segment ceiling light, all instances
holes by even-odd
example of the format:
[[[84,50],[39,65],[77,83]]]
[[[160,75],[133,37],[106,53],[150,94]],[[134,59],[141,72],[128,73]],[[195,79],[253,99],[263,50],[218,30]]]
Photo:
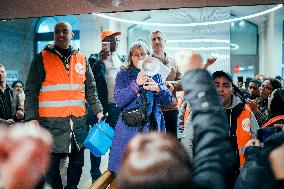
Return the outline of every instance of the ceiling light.
[[[239,24],[240,27],[244,27],[245,23],[244,21],[240,21]]]
[[[187,27],[202,26],[219,24],[228,23],[256,17],[264,15],[277,10],[283,7],[283,4],[280,4],[270,9],[257,13],[245,16],[229,19],[223,20],[206,22],[194,23],[180,23],[176,24],[170,23],[151,23],[143,21],[138,21],[125,19],[119,18],[114,17],[102,14],[98,14],[94,13],[93,14],[99,17],[104,18],[111,20],[132,24],[143,25],[155,26],[166,27]]]
[[[230,47],[200,47],[194,48],[186,47],[188,48],[180,47],[165,47],[165,49],[172,50],[185,50],[200,51],[205,51],[220,50],[231,50]]]
[[[168,40],[165,42],[169,43],[186,42],[196,43],[197,42],[207,42],[222,43],[230,43],[230,41],[228,40],[210,39],[183,39],[185,40],[181,39],[183,40]]]
[[[211,50],[210,48],[214,48],[214,50],[235,50],[239,49],[239,45],[235,44],[230,42],[230,40],[211,39],[184,39],[180,40],[167,40],[167,43],[198,43],[202,42],[211,43],[223,43],[230,44],[230,47],[212,47],[208,48],[208,47],[205,48],[201,47],[201,50]],[[189,48],[189,49],[194,50],[200,50],[200,49]],[[177,47],[171,47],[170,48],[174,49]],[[180,47],[182,49],[186,49],[188,48],[184,48]]]

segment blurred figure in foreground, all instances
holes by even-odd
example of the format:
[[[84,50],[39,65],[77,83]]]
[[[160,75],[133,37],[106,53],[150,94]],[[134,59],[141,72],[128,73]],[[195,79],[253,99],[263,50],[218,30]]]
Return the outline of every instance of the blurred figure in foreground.
[[[232,148],[228,138],[229,126],[222,106],[215,87],[211,80],[210,74],[202,68],[202,59],[200,55],[196,53],[189,53],[180,62],[181,66],[187,71],[182,80],[182,85],[185,92],[185,97],[190,103],[192,119],[191,123],[194,128],[195,132],[196,147],[194,149],[194,157],[192,167],[190,166],[189,159],[185,157],[186,153],[184,149],[176,142],[171,143],[172,139],[160,134],[154,134],[143,136],[138,136],[131,141],[127,148],[121,168],[116,180],[118,189],[146,189],[150,188],[177,189],[190,189],[194,185],[194,189],[226,189],[225,179],[227,179],[226,173],[230,170],[233,165],[234,159]],[[175,145],[176,149],[171,146]],[[158,172],[158,176],[154,175]],[[195,86],[198,82],[198,87]],[[143,163],[137,163],[138,161]]]
[[[246,161],[236,183],[235,189],[278,189],[283,188],[284,184],[284,166],[283,162],[284,158],[284,132],[283,125],[274,125],[277,127],[281,127],[283,131],[274,134],[267,138],[263,145],[259,140],[255,139],[250,140],[246,145],[245,153]]]
[[[181,143],[172,136],[164,133],[153,132],[146,134],[139,134],[134,137],[129,144],[126,149],[124,156],[123,164],[121,168],[121,172],[118,174],[117,183],[117,187],[120,189],[128,189],[132,188],[141,189],[151,189],[149,188],[162,189],[168,188],[185,189],[192,188],[192,171],[190,159]]]
[[[31,189],[36,188],[39,181],[45,174],[47,169],[51,150],[52,142],[52,138],[49,132],[42,128],[38,125],[32,122],[27,122],[25,123],[18,123],[13,127],[7,128],[0,128],[0,172],[1,184],[0,188],[11,189]]]

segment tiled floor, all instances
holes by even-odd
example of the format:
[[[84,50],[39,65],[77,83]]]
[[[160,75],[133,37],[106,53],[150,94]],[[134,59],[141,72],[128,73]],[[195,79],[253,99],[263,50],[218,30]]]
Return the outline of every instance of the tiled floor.
[[[86,149],[84,154],[85,160],[84,164],[83,171],[78,188],[81,189],[87,189],[91,186],[92,182],[90,174],[90,154],[89,156],[90,151]],[[102,155],[102,159],[100,167],[101,172],[103,173],[107,168],[108,161],[109,151],[103,156]]]

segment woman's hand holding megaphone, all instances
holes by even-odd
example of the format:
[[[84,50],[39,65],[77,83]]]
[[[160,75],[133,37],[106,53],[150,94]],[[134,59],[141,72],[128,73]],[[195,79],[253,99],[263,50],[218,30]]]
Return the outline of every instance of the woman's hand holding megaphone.
[[[137,85],[140,85],[141,86],[145,84],[145,81],[146,83],[149,78],[144,72],[143,70],[139,72],[137,77],[136,80]]]
[[[146,90],[150,90],[154,92],[158,92],[160,91],[160,87],[159,86],[153,79],[148,77],[148,78],[144,85],[143,86],[144,89]]]

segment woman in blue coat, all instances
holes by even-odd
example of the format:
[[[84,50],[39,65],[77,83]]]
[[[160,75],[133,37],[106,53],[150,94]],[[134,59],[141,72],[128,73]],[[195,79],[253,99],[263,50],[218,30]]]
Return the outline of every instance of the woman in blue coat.
[[[117,173],[120,166],[125,148],[130,139],[139,132],[148,132],[151,130],[156,130],[160,132],[164,132],[166,131],[163,114],[160,108],[160,104],[170,104],[172,101],[172,95],[162,83],[162,79],[160,74],[157,74],[150,78],[143,71],[138,68],[141,67],[141,61],[147,58],[150,53],[145,43],[138,41],[133,43],[129,50],[128,59],[128,64],[117,74],[114,93],[114,99],[117,106],[126,111],[138,108],[144,104],[146,104],[146,116],[150,119],[145,123],[139,124],[132,126],[126,124],[124,119],[120,116],[116,124],[115,133],[110,153],[108,168],[111,171]]]

